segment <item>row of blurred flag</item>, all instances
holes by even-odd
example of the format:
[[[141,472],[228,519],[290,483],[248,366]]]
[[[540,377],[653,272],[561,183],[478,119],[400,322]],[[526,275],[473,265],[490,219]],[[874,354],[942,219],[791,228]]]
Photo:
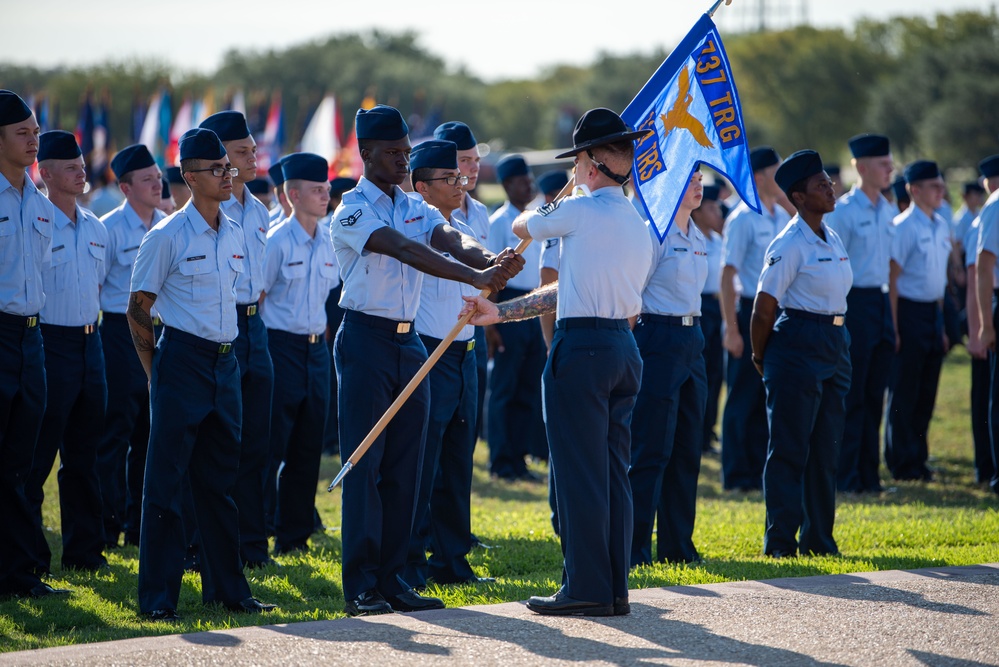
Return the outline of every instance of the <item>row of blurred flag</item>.
[[[326,94],[312,112],[299,141],[289,142],[286,133],[285,113],[280,91],[274,92],[268,102],[257,105],[248,111],[245,96],[239,90],[218,106],[211,92],[200,98],[185,96],[175,111],[170,90],[164,87],[146,100],[137,100],[132,104],[130,142],[145,144],[161,167],[177,165],[180,137],[217,111],[236,110],[245,115],[257,144],[258,169],[264,171],[274,164],[283,154],[296,151],[312,152],[322,156],[330,163],[330,177],[343,176],[359,178],[363,169],[353,128],[345,138],[341,111],[334,94]],[[110,122],[111,106],[108,94],[97,97],[88,92],[80,104],[77,123],[73,130],[85,156],[90,173],[102,173],[107,169],[115,150],[122,147],[113,145]],[[59,110],[57,104],[44,95],[25,100],[35,111],[41,130],[58,129]],[[361,105],[367,109],[375,105],[373,97],[366,97]]]

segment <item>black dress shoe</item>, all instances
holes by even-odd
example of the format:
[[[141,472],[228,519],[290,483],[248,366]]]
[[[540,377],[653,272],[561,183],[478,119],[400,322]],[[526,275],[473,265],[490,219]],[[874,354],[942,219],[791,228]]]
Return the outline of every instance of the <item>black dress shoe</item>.
[[[145,615],[150,621],[159,622],[179,622],[180,617],[176,610],[170,609],[159,609],[146,613]]]
[[[593,616],[611,616],[615,614],[615,608],[613,604],[606,604],[577,600],[568,596],[561,589],[551,597],[533,596],[527,601],[527,606],[530,610],[542,615],[556,615],[561,616],[570,615]]]
[[[269,567],[281,568],[283,566],[272,558],[268,557],[262,560],[256,560],[246,561],[244,564],[244,568],[251,569],[259,569]]]
[[[631,611],[628,597],[618,597],[614,599],[613,606],[613,611],[615,616],[629,615]]]
[[[40,582],[25,592],[26,596],[33,598],[41,598],[56,595],[69,595],[73,592],[69,589],[62,589],[54,588],[48,584]]]
[[[775,559],[793,558],[797,556],[796,552],[793,550],[788,550],[776,549],[765,554],[765,555]]]
[[[359,595],[345,604],[345,612],[350,616],[376,615],[379,614],[391,613],[393,609],[381,594],[374,590],[370,590]]]
[[[416,593],[412,588],[400,594],[393,596],[385,596],[385,599],[394,611],[403,612],[414,612],[441,609],[445,608],[444,602],[438,598],[423,596]]]
[[[253,597],[249,597],[236,603],[225,603],[224,606],[233,611],[245,613],[256,614],[270,612],[278,608],[277,605],[264,603]]]

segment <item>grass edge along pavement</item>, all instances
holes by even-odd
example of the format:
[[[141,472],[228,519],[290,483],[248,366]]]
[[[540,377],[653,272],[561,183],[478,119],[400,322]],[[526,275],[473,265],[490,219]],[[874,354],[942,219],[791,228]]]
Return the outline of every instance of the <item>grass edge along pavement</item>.
[[[970,362],[962,347],[947,357],[930,436],[930,449],[938,480],[931,483],[883,481],[890,490],[881,496],[839,495],[836,534],[842,556],[774,560],[761,556],[764,511],[761,494],[722,492],[717,459],[706,458],[702,466],[695,541],[706,561],[692,566],[659,564],[632,570],[630,588],[642,588],[999,562],[999,497],[974,481],[968,407]],[[55,599],[7,599],[0,601],[0,652],[145,636],[183,633],[343,617],[343,598],[340,583],[340,493],[326,494],[325,486],[339,468],[339,460],[326,458],[316,502],[328,530],[313,538],[310,553],[276,557],[283,567],[271,567],[247,573],[254,596],[282,607],[270,615],[244,615],[201,605],[199,576],[189,573],[184,576],[179,611],[183,621],[175,624],[157,624],[140,619],[137,609],[137,548],[124,546],[109,552],[110,569],[100,573],[64,571],[59,568],[58,499],[54,470],[47,483],[44,519],[54,556],[53,584],[74,588],[72,597]],[[546,484],[491,482],[486,469],[487,448],[481,442],[477,449],[473,497],[473,531],[493,549],[476,549],[469,560],[479,574],[498,577],[494,584],[430,587],[429,594],[442,596],[449,607],[516,601],[555,591],[561,576],[561,554],[550,525]]]

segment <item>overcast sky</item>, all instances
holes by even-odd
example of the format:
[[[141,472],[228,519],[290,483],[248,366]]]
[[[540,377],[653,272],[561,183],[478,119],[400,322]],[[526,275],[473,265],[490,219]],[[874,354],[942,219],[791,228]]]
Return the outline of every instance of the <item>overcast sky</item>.
[[[602,52],[624,54],[673,48],[713,0],[634,0],[630,2],[515,0],[447,2],[412,0],[287,0],[261,1],[175,0],[159,3],[130,0],[23,0],[4,3],[0,58],[3,62],[47,66],[119,61],[135,57],[165,62],[187,71],[210,72],[219,65],[227,49],[256,50],[277,49],[339,33],[362,32],[375,28],[390,32],[415,31],[422,47],[488,81],[506,78],[533,78],[545,67],[556,64],[589,65]],[[960,9],[993,10],[996,0],[734,0],[732,6],[721,8],[714,18],[724,34],[743,27],[762,1],[782,15],[796,19],[804,8],[812,25],[849,27],[860,16],[883,19],[899,15],[931,16]]]

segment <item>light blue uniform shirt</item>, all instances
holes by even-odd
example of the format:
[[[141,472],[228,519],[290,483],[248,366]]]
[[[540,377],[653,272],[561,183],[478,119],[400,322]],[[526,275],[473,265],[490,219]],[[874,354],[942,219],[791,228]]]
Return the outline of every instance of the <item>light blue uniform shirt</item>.
[[[687,233],[683,233],[678,224],[671,225],[664,240],[660,245],[655,228],[647,223],[651,246],[653,250],[650,271],[642,296],[642,312],[657,315],[685,316],[690,315],[697,316],[701,315],[701,292],[706,282],[708,271],[708,260],[706,239],[693,221],[689,219]]]
[[[42,273],[43,266],[48,263],[51,257],[54,211],[54,206],[36,187],[26,173],[22,192],[18,192],[4,176],[0,173],[0,311],[13,315],[26,316],[38,315],[45,302]]]
[[[851,263],[840,237],[823,222],[822,227],[827,238],[824,242],[797,214],[771,244],[767,251],[765,263],[757,289],[776,298],[780,307],[802,310],[814,313],[834,315],[845,314],[847,310],[846,296],[854,283]]]
[[[109,236],[104,224],[89,210],[76,205],[76,223],[72,222],[60,209],[55,208],[51,262],[43,271],[43,281],[46,298],[40,313],[41,321],[48,324],[75,327],[97,323],[100,307],[100,286],[104,281],[107,269],[105,252]]]
[[[515,249],[521,240],[512,232],[512,223],[521,213],[508,200],[490,216],[490,225],[487,243],[488,249],[498,254],[508,247]],[[507,288],[525,291],[535,290],[540,284],[539,262],[542,244],[531,242],[523,254],[525,265],[522,271],[507,282]]]
[[[946,221],[935,213],[932,220],[913,203],[908,209],[895,218],[896,235],[893,240],[891,258],[903,269],[897,280],[897,290],[900,297],[919,302],[931,302],[943,299],[947,282],[947,265],[951,247],[950,229]]]
[[[446,222],[439,210],[422,200],[408,196],[400,187],[394,186],[392,199],[362,175],[357,187],[343,195],[343,200],[334,212],[331,233],[343,287],[339,305],[343,308],[398,321],[414,321],[419,307],[420,295],[424,273],[387,255],[372,253],[364,248],[372,233],[386,226],[391,227],[416,242],[429,245],[434,228]]]
[[[279,204],[269,211],[268,218],[268,228],[274,227],[285,219],[283,208]]]
[[[945,199],[936,211],[936,212],[946,223],[949,229],[953,222],[954,211],[950,203]]]
[[[552,238],[545,240],[542,244],[542,248],[539,260],[539,270],[545,268],[552,269],[558,272],[560,264],[560,250],[561,244],[559,238]]]
[[[966,246],[968,253],[977,256],[984,250],[988,251],[999,258],[999,189],[990,195],[975,221],[978,231],[978,236],[972,245]],[[999,287],[999,262],[997,262],[994,280]]]
[[[963,245],[968,235],[968,231],[972,225],[973,221],[977,218],[977,214],[973,213],[966,205],[962,205],[954,215],[951,227],[952,231],[952,237],[957,240],[961,241]],[[974,253],[974,249],[977,244],[970,246],[964,245],[965,252],[969,252]]]
[[[467,193],[464,194],[467,211],[467,215],[459,209],[455,209],[452,214],[452,220],[466,224],[472,231],[472,235],[482,246],[487,247],[490,223],[490,219],[488,210],[485,205],[473,198]]]
[[[129,203],[126,200],[123,204],[101,219],[107,229],[109,236],[106,252],[106,276],[101,292],[101,309],[105,312],[122,314],[126,312],[131,290],[133,265],[140,245],[147,231],[145,226]],[[165,218],[165,214],[155,209],[152,222],[154,226]]]
[[[262,310],[262,318],[266,327],[298,334],[324,334],[327,323],[325,304],[328,296],[336,281],[337,269],[332,246],[323,224],[317,224],[315,236],[311,238],[294,215],[269,230],[267,245],[263,289],[266,294]]]
[[[233,195],[221,205],[222,211],[241,228],[245,245],[243,254],[246,261],[246,270],[238,278],[236,286],[237,304],[250,304],[258,302],[262,290],[266,243],[269,225],[267,209],[248,189],[244,188],[244,204],[239,203]]]
[[[246,270],[243,247],[242,231],[220,210],[218,231],[212,229],[195,207],[192,200],[172,215],[157,223],[143,238],[132,269],[131,290],[149,292],[158,295],[155,304],[160,317],[165,325],[214,342],[232,342],[238,336],[235,287],[239,274]]]
[[[707,277],[701,293],[705,295],[714,295],[719,294],[721,277],[722,265],[723,239],[722,235],[710,230],[705,236],[705,242],[707,254]]]
[[[965,255],[965,267],[971,267],[977,263],[977,256],[976,249],[978,242],[980,223],[980,218],[976,216],[974,220],[967,230],[964,239],[964,247],[967,249]],[[992,290],[999,286],[999,263],[996,263],[993,272],[993,277]],[[996,214],[999,215],[999,205],[996,208]]]
[[[854,273],[854,286],[861,288],[887,288],[889,281],[892,240],[895,234],[894,219],[898,214],[898,208],[879,193],[877,204],[872,204],[868,196],[855,186],[839,199],[833,212],[825,216],[824,222],[837,233],[846,248]]]
[[[444,339],[457,322],[458,315],[464,304],[461,296],[473,296],[480,291],[468,284],[444,279],[427,274],[423,278],[419,307],[415,319],[416,332],[438,339]],[[452,213],[451,225],[460,232],[474,238],[475,232],[464,223],[455,220]],[[470,340],[474,335],[474,326],[465,325],[454,340],[461,341]],[[423,197],[411,193],[410,197]],[[449,258],[449,253],[442,253]]]
[[[742,297],[755,298],[757,282],[764,265],[764,260],[768,246],[789,221],[790,217],[784,209],[775,203],[772,214],[763,205],[761,214],[756,213],[744,202],[740,202],[726,220],[723,237],[722,266],[731,266],[737,271]]]
[[[574,195],[530,213],[526,224],[531,237],[539,241],[556,237],[561,238],[560,278],[558,288],[557,319],[573,317],[592,317],[623,319],[639,314],[642,306],[642,292],[651,266],[653,249],[646,226],[620,187],[603,187],[588,195]]]

